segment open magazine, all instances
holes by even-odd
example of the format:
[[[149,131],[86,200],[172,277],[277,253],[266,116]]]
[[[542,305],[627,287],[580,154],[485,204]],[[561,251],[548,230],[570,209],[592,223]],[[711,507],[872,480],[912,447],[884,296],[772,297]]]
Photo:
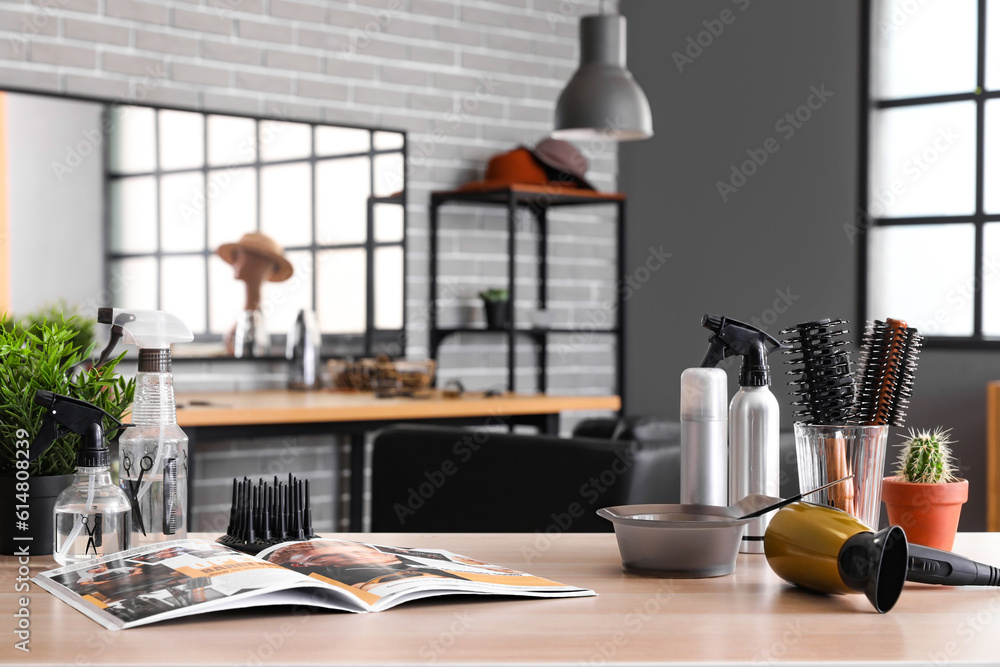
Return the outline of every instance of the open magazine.
[[[40,573],[32,581],[111,630],[125,629],[164,620],[212,611],[267,605],[290,604],[356,612],[381,611],[411,600],[449,594],[509,595],[552,598],[596,595],[592,590],[569,586],[445,551],[396,548],[344,540],[322,539],[278,544],[252,556],[214,542],[191,539],[144,546],[78,564]]]

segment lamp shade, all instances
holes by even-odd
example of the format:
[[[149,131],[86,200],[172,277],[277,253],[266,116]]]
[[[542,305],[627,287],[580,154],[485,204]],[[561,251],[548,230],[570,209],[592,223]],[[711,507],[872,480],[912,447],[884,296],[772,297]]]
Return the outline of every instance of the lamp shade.
[[[581,64],[560,95],[556,105],[554,138],[566,140],[585,140],[599,136],[616,138],[621,141],[645,139],[653,135],[651,111],[645,94],[626,67],[626,20],[622,15],[603,15],[583,16],[580,21]]]

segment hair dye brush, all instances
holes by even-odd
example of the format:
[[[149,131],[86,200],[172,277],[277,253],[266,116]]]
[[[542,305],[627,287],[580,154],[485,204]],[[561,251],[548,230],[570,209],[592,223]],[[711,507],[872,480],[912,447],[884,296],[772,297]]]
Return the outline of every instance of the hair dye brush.
[[[855,398],[855,383],[845,337],[848,331],[840,328],[847,321],[839,319],[824,319],[799,324],[781,331],[787,350],[783,350],[783,354],[792,356],[785,363],[796,367],[785,373],[793,377],[788,383],[795,401],[791,404],[798,409],[793,414],[798,420],[808,424],[832,425],[846,424],[854,410]]]
[[[246,553],[255,554],[270,546],[284,542],[308,540],[317,537],[313,532],[309,486],[309,480],[298,480],[290,473],[287,482],[279,482],[276,475],[271,485],[259,478],[255,484],[245,476],[242,482],[234,478],[232,506],[226,535],[219,538],[217,542]]]
[[[883,322],[879,320],[869,323],[861,341],[861,354],[857,379],[857,391],[856,408],[853,421],[860,424],[873,425],[903,426],[912,389],[922,337],[916,329],[907,327],[906,321],[889,319]]]

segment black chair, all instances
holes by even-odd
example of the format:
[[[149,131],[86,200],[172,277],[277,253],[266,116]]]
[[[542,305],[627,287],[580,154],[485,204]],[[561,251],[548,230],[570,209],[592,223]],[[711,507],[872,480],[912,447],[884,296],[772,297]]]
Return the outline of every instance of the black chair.
[[[612,525],[594,514],[601,507],[642,502],[675,502],[680,458],[676,447],[647,446],[633,441],[564,438],[426,426],[394,426],[377,433],[373,448],[371,529],[376,532],[610,532]]]

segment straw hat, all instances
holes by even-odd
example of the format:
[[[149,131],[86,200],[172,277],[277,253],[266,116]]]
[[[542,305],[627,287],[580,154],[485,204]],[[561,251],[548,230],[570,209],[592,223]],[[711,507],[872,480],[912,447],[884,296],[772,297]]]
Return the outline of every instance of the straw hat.
[[[281,282],[292,276],[293,268],[291,264],[283,255],[283,248],[275,241],[262,233],[252,232],[243,235],[238,243],[223,244],[217,249],[216,254],[229,264],[233,264],[236,259],[236,253],[238,249],[254,255],[268,259],[275,263],[275,270],[268,279],[273,282]]]

